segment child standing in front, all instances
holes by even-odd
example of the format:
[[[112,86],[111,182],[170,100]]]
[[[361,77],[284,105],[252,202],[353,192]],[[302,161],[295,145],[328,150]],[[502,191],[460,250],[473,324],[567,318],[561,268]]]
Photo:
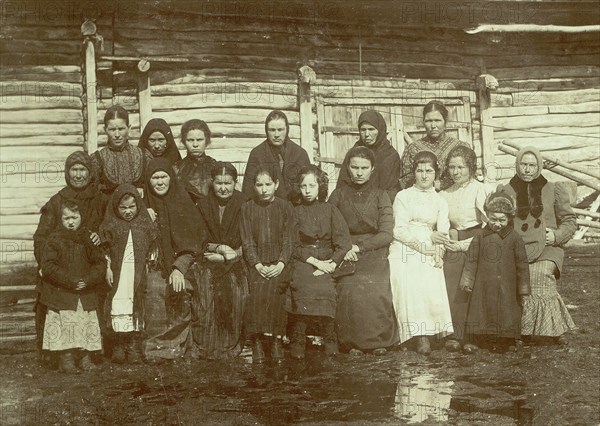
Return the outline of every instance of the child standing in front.
[[[297,230],[293,206],[289,202],[274,196],[279,184],[274,171],[262,167],[257,172],[254,183],[255,197],[243,204],[241,210],[241,233],[243,253],[249,268],[249,292],[245,317],[245,333],[252,341],[252,357],[254,363],[264,363],[265,353],[262,346],[262,338],[267,335],[271,343],[270,356],[275,363],[283,362],[284,357],[281,339],[285,332],[286,321],[285,296],[292,274],[292,258]]]
[[[488,218],[488,225],[474,237],[469,247],[467,259],[462,275],[460,285],[462,290],[472,292],[469,305],[465,329],[465,335],[468,342],[463,349],[465,353],[475,352],[478,348],[474,343],[476,339],[488,338],[494,348],[506,347],[510,343],[519,345],[521,337],[521,321],[522,297],[530,293],[529,267],[523,239],[513,229],[513,220],[515,212],[515,201],[509,196],[501,191],[489,195],[484,207]]]
[[[143,300],[146,281],[146,265],[158,234],[157,226],[152,220],[136,188],[130,184],[121,184],[112,195],[111,205],[100,228],[100,236],[109,253],[106,275],[106,280],[110,288],[104,308],[107,326],[112,332],[112,362],[121,364],[127,362],[134,364],[142,362],[140,333],[144,328]]]
[[[43,349],[58,354],[59,360],[59,370],[69,374],[79,373],[78,367],[85,371],[94,369],[89,353],[102,350],[101,338],[98,318],[96,310],[98,302],[95,288],[103,284],[105,263],[100,249],[90,241],[90,231],[81,227],[82,217],[78,204],[71,200],[64,200],[60,207],[62,228],[52,233],[43,248],[41,255],[42,287],[39,301],[48,307],[44,326]]]
[[[331,275],[343,260],[345,255],[353,247],[347,224],[339,211],[333,204],[325,203],[328,187],[328,177],[323,171],[314,165],[302,167],[299,173],[299,185],[295,209],[298,225],[298,239],[294,256],[295,260],[293,276],[286,302],[286,309],[289,315],[288,321],[291,325],[290,353],[293,358],[304,359],[307,323],[319,324],[324,341],[326,355],[336,355],[338,351],[337,339],[335,331],[336,295],[335,282]]]

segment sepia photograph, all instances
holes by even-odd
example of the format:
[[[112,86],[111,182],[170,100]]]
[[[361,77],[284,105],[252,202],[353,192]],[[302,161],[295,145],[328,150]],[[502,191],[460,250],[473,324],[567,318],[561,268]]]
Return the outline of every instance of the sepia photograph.
[[[0,0],[0,425],[518,425],[599,425],[600,415],[600,2],[589,0]]]

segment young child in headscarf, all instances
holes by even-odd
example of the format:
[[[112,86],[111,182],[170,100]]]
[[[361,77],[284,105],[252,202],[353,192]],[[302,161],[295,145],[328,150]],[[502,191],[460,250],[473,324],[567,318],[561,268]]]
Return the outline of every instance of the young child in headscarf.
[[[112,361],[116,363],[141,363],[140,335],[144,328],[143,300],[146,281],[146,265],[158,235],[157,225],[153,222],[136,188],[130,184],[121,184],[112,194],[111,209],[107,209],[106,217],[100,227],[101,238],[109,254],[106,275],[106,279],[110,288],[104,308],[107,328],[113,332]]]
[[[468,251],[467,261],[462,274],[460,285],[462,290],[472,292],[465,327],[465,335],[468,342],[463,349],[466,353],[473,353],[478,349],[473,342],[476,336],[491,338],[492,348],[498,348],[511,342],[519,347],[521,336],[521,321],[522,297],[530,293],[530,281],[526,250],[522,239],[517,232],[513,230],[513,220],[515,213],[515,202],[511,197],[501,191],[489,195],[484,207],[489,221],[485,228],[473,238]]]
[[[94,366],[90,358],[90,352],[102,350],[102,345],[98,317],[96,312],[98,301],[95,288],[103,283],[104,263],[101,250],[92,243],[89,230],[81,226],[83,221],[80,207],[75,201],[65,200],[60,207],[62,228],[51,234],[41,251],[41,271],[43,276],[39,302],[48,307],[44,326],[43,349],[59,354],[59,369],[67,374],[79,373],[76,364],[83,370],[91,370]]]

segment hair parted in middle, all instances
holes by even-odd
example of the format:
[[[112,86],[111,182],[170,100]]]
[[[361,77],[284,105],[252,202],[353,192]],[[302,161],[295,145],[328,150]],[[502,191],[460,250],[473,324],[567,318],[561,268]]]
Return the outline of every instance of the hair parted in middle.
[[[295,193],[293,199],[294,203],[298,202],[302,199],[300,187],[305,177],[309,175],[314,175],[318,185],[318,195],[317,200],[320,202],[325,202],[328,194],[328,187],[329,179],[327,173],[322,170],[318,167],[314,165],[308,165],[301,168],[293,185],[294,193]]]
[[[210,145],[211,141],[211,132],[206,122],[202,120],[196,119],[192,119],[183,123],[181,128],[180,137],[182,142],[185,143],[188,133],[193,130],[199,130],[203,132],[206,140],[206,146]]]
[[[451,150],[446,158],[445,166],[447,171],[449,168],[449,163],[452,158],[458,157],[462,158],[469,171],[469,174],[471,178],[475,177],[477,169],[477,159],[476,154],[471,148],[461,145],[459,145]]]
[[[436,177],[438,177],[439,173],[439,168],[437,156],[433,152],[427,151],[420,151],[414,156],[413,161],[413,169],[412,171],[414,174],[419,164],[426,163],[431,164],[435,171]]]

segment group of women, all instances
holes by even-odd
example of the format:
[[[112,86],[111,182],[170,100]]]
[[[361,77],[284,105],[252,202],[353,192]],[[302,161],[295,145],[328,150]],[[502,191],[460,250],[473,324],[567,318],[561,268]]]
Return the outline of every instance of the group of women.
[[[476,154],[464,143],[445,134],[448,112],[441,103],[432,101],[422,111],[427,136],[407,146],[402,159],[387,139],[385,119],[376,111],[365,111],[358,119],[360,139],[345,157],[335,191],[327,198],[327,176],[309,162],[307,153],[288,137],[289,125],[283,111],[273,111],[265,121],[266,140],[251,152],[242,191],[235,190],[239,175],[232,164],[217,161],[204,153],[212,135],[206,122],[192,119],[183,124],[180,138],[188,153],[182,160],[167,122],[154,118],[145,126],[137,147],[128,143],[129,119],[127,111],[118,105],[108,109],[104,121],[109,144],[90,156],[80,151],[68,157],[64,168],[67,186],[46,203],[34,239],[37,260],[48,237],[59,225],[61,200],[76,200],[93,243],[100,245],[110,239],[110,229],[101,226],[109,211],[120,208],[125,184],[139,191],[134,198],[156,227],[156,237],[151,241],[152,232],[132,232],[136,277],[134,310],[142,310],[143,323],[137,344],[148,362],[188,355],[211,359],[237,356],[249,341],[255,363],[265,361],[264,342],[270,343],[270,355],[275,362],[283,360],[282,336],[290,335],[292,357],[301,358],[307,315],[323,319],[321,331],[329,355],[342,351],[381,354],[393,346],[414,340],[417,351],[426,355],[432,350],[428,335],[445,337],[447,350],[459,350],[464,342],[470,295],[458,287],[471,241],[486,223],[485,200],[490,191],[476,179]],[[517,173],[504,190],[516,199],[515,229],[524,239],[531,271],[532,293],[524,302],[523,334],[559,336],[575,327],[555,287],[564,256],[561,246],[572,236],[576,223],[563,187],[543,179],[541,155],[533,148],[522,151],[517,159]],[[110,317],[114,292],[98,292],[104,317]],[[38,330],[42,335],[44,306],[38,303]],[[104,320],[105,333],[110,336],[112,322]]]

